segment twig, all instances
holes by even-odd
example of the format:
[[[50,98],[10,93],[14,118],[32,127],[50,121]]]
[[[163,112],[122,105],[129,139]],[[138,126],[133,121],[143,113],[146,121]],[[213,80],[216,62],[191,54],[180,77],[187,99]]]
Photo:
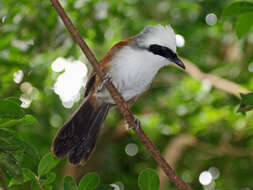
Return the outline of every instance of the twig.
[[[36,176],[35,179],[36,177],[36,181],[38,185],[40,190],[44,190],[40,182],[40,178]]]
[[[182,134],[173,138],[170,142],[165,149],[165,151],[163,154],[164,158],[169,162],[171,166],[175,169],[178,161],[184,152],[188,147],[196,145],[198,141],[197,138],[192,135],[186,134]],[[164,189],[164,188],[168,182],[167,177],[162,171],[163,170],[159,167],[156,169],[160,179],[160,188],[161,190]]]
[[[182,190],[192,190],[190,186],[185,183],[173,170],[161,155],[153,144],[140,127],[137,127],[136,122],[135,124],[135,119],[132,113],[129,109],[127,104],[114,86],[111,82],[107,82],[105,85],[107,89],[110,93],[114,101],[118,106],[120,110],[127,122],[129,126],[133,127],[136,134],[145,145],[148,150],[156,161],[161,167],[166,174],[175,185],[177,187]],[[69,18],[58,1],[59,0],[51,0],[52,5],[57,11],[70,33],[79,45],[82,50],[90,62],[93,66],[97,74],[103,82],[106,78],[106,73],[102,69],[99,64],[94,55],[89,48],[82,38],[80,34],[74,26]]]
[[[4,190],[8,190],[4,177],[1,171],[0,172],[0,179],[2,183]]]
[[[186,72],[190,74],[191,76],[197,80],[204,81],[206,81],[216,88],[238,97],[240,97],[240,93],[246,94],[244,93],[249,93],[250,91],[246,89],[235,83],[210,73],[206,73],[202,72],[199,68],[188,60],[184,59],[182,59],[184,63],[186,66]]]

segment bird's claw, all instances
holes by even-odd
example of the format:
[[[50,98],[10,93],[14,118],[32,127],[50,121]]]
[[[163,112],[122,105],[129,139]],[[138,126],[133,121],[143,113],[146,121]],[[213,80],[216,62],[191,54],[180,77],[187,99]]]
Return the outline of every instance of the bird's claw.
[[[105,78],[106,79],[102,81],[100,85],[99,83],[99,86],[98,86],[96,91],[99,92],[101,91],[104,85],[108,82],[112,82],[112,78],[111,74],[107,73],[106,72]]]
[[[141,128],[141,124],[140,120],[136,117],[134,115],[134,121],[136,125],[136,129],[139,130]]]
[[[110,73],[106,73],[105,78],[106,79],[102,82],[104,83],[111,82],[112,81],[112,77]]]
[[[141,127],[141,123],[139,119],[134,116],[134,121],[136,125],[136,129],[139,130]],[[128,126],[130,125],[126,122],[128,121],[125,121],[125,125],[127,130],[135,128],[132,126]]]

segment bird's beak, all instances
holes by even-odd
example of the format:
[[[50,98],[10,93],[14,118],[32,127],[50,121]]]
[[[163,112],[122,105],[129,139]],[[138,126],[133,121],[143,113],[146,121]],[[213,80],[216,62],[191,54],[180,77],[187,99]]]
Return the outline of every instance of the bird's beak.
[[[186,68],[183,62],[177,57],[172,60],[171,61],[183,69],[185,69]]]

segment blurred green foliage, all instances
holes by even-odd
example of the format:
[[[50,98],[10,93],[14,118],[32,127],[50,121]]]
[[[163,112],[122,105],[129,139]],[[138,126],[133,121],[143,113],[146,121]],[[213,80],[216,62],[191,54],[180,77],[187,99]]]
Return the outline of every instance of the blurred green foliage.
[[[49,1],[8,0],[0,2],[0,140],[0,166],[10,190],[22,190],[37,189],[41,186],[45,189],[76,189],[77,187],[72,178],[63,176],[71,174],[78,180],[88,171],[98,171],[102,184],[117,184],[125,189],[138,189],[138,174],[147,167],[154,168],[158,167],[145,148],[132,132],[120,132],[122,117],[116,109],[111,112],[105,124],[96,150],[89,162],[83,168],[75,168],[67,165],[66,159],[58,161],[49,153],[52,140],[57,130],[70,116],[82,101],[81,99],[70,109],[65,108],[53,88],[60,73],[53,72],[51,65],[59,56],[75,60],[81,59],[87,64],[78,46],[71,38]],[[187,74],[175,68],[167,67],[160,71],[151,88],[131,109],[141,121],[144,129],[161,152],[165,152],[168,146],[175,152],[182,152],[175,162],[175,169],[180,176],[195,189],[253,189],[252,170],[253,135],[252,110],[252,94],[242,95],[243,111],[248,111],[245,115],[236,113],[241,100],[226,92],[216,89],[206,81],[197,81]],[[253,63],[252,2],[234,2],[230,0],[197,0],[183,0],[179,1],[165,0],[110,0],[106,1],[90,0],[62,0],[61,2],[81,34],[99,59],[103,56],[114,43],[136,34],[148,24],[171,24],[177,34],[183,35],[185,46],[177,49],[179,55],[190,60],[204,72],[208,72],[236,83],[249,90],[253,90]],[[177,146],[171,146],[175,140],[185,134],[189,135],[198,142],[182,150]],[[220,174],[212,178],[212,183],[203,187],[199,180],[200,174],[204,171],[211,171],[213,167]],[[137,149],[136,156],[130,156],[124,151],[131,142]],[[164,189],[176,189],[167,179],[168,183],[162,184]],[[211,12],[218,18],[209,23],[208,18]],[[24,76],[19,80],[14,78],[21,70]],[[98,186],[99,189],[111,188],[107,186]]]
[[[141,172],[138,179],[138,183],[141,189],[142,190],[157,190],[159,189],[160,181],[159,183],[159,178],[154,170],[150,169],[145,169],[145,170]]]

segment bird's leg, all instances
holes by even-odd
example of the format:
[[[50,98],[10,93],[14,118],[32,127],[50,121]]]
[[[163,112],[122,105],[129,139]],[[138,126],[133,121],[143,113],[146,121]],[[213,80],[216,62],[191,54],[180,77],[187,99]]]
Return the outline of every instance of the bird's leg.
[[[107,73],[106,72],[105,78],[106,79],[102,81],[99,85],[96,90],[96,92],[100,92],[105,84],[108,82],[112,82],[112,78],[111,74]]]

